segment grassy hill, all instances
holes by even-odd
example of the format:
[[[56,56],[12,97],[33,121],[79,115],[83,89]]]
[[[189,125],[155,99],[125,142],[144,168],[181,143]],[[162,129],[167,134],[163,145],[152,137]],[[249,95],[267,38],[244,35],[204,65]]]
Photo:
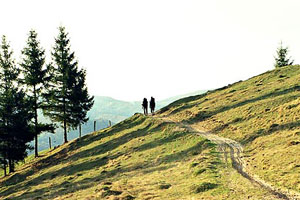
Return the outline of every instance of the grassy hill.
[[[67,199],[146,199],[188,199],[202,197],[208,199],[213,196],[213,199],[230,198],[235,199],[242,195],[261,197],[269,195],[253,186],[236,172],[230,168],[230,164],[221,160],[215,145],[205,139],[190,133],[186,129],[179,127],[174,123],[161,121],[160,119],[150,118],[138,114],[112,127],[86,136],[79,140],[75,140],[54,150],[47,152],[36,162],[30,162],[20,167],[16,174],[1,180],[0,196],[9,199],[52,199],[56,198]],[[233,187],[236,192],[232,193]],[[234,180],[229,180],[234,176]]]
[[[251,170],[265,180],[270,182],[278,186],[298,191],[300,191],[300,88],[300,66],[288,66],[268,72],[245,81],[236,83],[212,92],[203,95],[186,98],[173,103],[162,110],[161,114],[166,116],[168,115],[175,120],[189,123],[225,137],[233,139],[244,145],[246,159]]]
[[[133,115],[134,113],[141,112],[141,102],[132,102],[117,100],[110,97],[98,96],[93,97],[95,101],[92,109],[88,113],[89,121],[82,125],[82,136],[86,135],[94,130],[94,121],[97,121],[96,130],[100,130],[109,126],[109,121],[115,124]],[[39,151],[45,150],[49,148],[49,136],[52,140],[53,146],[57,146],[63,143],[63,128],[59,128],[55,130],[55,134],[49,133],[44,133],[38,136],[39,146]],[[156,102],[156,108],[159,109],[169,104],[174,101],[184,97],[197,94],[201,94],[205,92],[204,90],[201,90],[186,94],[176,96]],[[68,132],[68,139],[72,140],[79,137],[79,131],[76,129]],[[39,121],[46,123],[52,122],[47,118],[42,115],[42,112],[39,112]],[[34,141],[32,141],[30,146],[34,146]],[[28,153],[33,155],[34,151],[33,150]]]
[[[271,71],[242,82],[236,83],[217,90],[179,100],[160,110],[154,117],[137,114],[111,127],[85,136],[79,140],[74,140],[49,152],[45,152],[37,161],[29,161],[19,167],[16,173],[0,180],[0,198],[7,199],[144,199],[278,199],[274,195],[240,175],[232,166],[232,160],[221,153],[221,147],[179,125],[179,123],[236,140],[244,146],[244,158],[250,171],[276,187],[287,189],[300,192],[300,99],[300,66],[291,66]]]
[[[55,134],[46,132],[47,133],[42,133],[38,138],[38,142],[39,148],[38,146],[39,151],[43,151],[49,148],[49,136],[51,139],[53,148],[55,146],[57,146],[63,144],[63,128],[57,128],[55,132]],[[82,125],[82,136],[86,135],[94,130],[94,122],[93,120],[89,120],[89,121]],[[101,120],[97,120],[96,129],[97,130],[105,128],[109,126],[109,121],[104,119],[99,119]],[[68,140],[72,140],[78,138],[79,136],[79,130],[75,129],[77,130],[72,130],[68,132]],[[29,155],[33,154],[34,153],[34,149],[30,151],[29,150]],[[30,146],[34,146],[34,141],[30,142]]]

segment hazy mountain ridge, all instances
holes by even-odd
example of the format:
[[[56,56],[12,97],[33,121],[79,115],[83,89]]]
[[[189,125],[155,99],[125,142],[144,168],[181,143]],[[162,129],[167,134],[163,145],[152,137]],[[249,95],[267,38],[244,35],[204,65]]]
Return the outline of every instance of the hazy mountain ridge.
[[[142,105],[141,107],[142,100],[141,98],[141,101],[124,101],[115,99],[110,97],[102,96],[95,96],[95,102],[93,108],[88,112],[88,116],[93,120],[98,119],[103,119],[110,120],[116,123],[121,121],[131,116],[136,113],[142,113]],[[205,90],[201,90],[197,91],[181,95],[179,95],[162,100],[158,101],[156,101],[156,110],[157,110],[177,100],[188,96],[200,94],[201,94],[207,91]]]

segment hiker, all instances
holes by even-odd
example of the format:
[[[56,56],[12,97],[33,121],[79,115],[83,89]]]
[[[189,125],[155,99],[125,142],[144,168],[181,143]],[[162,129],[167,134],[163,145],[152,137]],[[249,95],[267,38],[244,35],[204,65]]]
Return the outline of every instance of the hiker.
[[[142,105],[144,112],[145,115],[149,114],[148,113],[148,102],[146,98],[144,98],[143,101]]]
[[[152,115],[154,113],[155,107],[155,100],[152,96],[151,98],[150,103],[150,108]]]

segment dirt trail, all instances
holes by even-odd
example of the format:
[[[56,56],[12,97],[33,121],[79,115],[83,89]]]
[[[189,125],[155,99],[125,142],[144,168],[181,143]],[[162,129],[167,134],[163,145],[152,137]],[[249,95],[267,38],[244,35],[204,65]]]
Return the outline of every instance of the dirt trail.
[[[191,132],[206,138],[219,146],[220,151],[224,153],[224,157],[227,163],[228,156],[227,153],[228,153],[226,149],[229,148],[230,152],[230,157],[232,161],[232,165],[234,169],[243,176],[248,179],[252,182],[257,184],[279,198],[279,199],[296,200],[300,200],[300,194],[293,191],[286,190],[277,188],[261,179],[256,175],[251,173],[247,167],[245,160],[243,158],[243,148],[241,144],[233,140],[226,138],[201,130],[196,126],[191,125],[184,123],[174,121],[168,118],[158,118],[167,122],[172,122],[178,124],[178,125],[187,129]]]

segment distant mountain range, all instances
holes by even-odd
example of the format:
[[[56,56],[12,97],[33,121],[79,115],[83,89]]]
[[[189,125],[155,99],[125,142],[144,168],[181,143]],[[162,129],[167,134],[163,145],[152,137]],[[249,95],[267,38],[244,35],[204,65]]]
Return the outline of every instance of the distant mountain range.
[[[109,126],[109,121],[111,121],[112,125],[117,123],[131,116],[136,113],[141,113],[142,111],[141,101],[132,101],[134,102],[118,100],[110,97],[98,96],[93,97],[95,101],[92,109],[88,113],[89,120],[86,124],[82,125],[82,136],[94,131],[94,121],[96,121],[96,128],[97,130],[105,128]],[[44,133],[39,136],[39,151],[49,148],[49,136],[52,142],[52,147],[59,145],[63,143],[63,128],[58,128],[54,134],[50,133]],[[156,101],[156,110],[157,110],[179,99],[186,97],[204,93],[207,90],[201,90],[190,93],[176,96],[160,101]],[[79,130],[73,130],[68,133],[68,140],[76,139],[79,135]],[[49,122],[51,121],[40,114],[39,120],[45,122]],[[33,145],[33,141],[31,144]]]
[[[115,98],[100,96],[95,96],[95,102],[93,108],[89,111],[88,115],[91,120],[99,119],[110,120],[115,123],[117,123],[131,116],[136,113],[141,113],[142,111],[142,105],[141,107],[142,100],[140,101],[124,101],[113,99]],[[156,102],[156,110],[157,110],[179,99],[189,96],[191,96],[204,93],[207,90],[199,90],[201,91],[197,91],[190,93],[176,96],[159,101]]]

